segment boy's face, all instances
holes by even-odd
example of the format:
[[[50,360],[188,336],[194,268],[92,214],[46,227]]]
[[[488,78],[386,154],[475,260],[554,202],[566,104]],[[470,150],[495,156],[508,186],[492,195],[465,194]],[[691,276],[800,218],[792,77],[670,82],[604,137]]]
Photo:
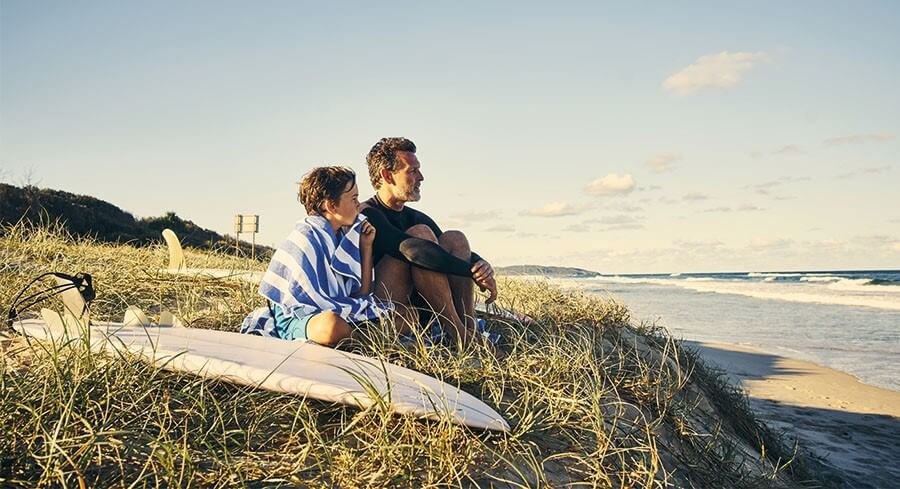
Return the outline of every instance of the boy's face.
[[[360,204],[358,198],[358,189],[354,181],[351,187],[342,193],[338,201],[330,204],[331,212],[332,217],[343,226],[348,226],[354,223],[359,213]]]

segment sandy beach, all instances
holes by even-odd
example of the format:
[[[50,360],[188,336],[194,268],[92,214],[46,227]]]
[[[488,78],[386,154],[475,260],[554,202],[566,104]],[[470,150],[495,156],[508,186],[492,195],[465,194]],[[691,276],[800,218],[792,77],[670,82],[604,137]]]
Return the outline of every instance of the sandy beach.
[[[834,470],[830,476],[841,486],[857,488],[879,488],[900,487],[900,468],[895,464],[900,457],[900,392],[880,388],[861,383],[851,375],[808,362],[765,353],[743,346],[718,343],[685,342],[688,347],[697,349],[708,362],[725,370],[732,381],[744,389],[759,417],[773,427],[798,440],[802,447],[821,459]]]

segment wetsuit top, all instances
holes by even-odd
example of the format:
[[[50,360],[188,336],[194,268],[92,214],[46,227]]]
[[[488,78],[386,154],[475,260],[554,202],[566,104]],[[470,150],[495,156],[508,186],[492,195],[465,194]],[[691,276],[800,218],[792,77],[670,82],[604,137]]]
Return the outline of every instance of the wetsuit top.
[[[430,270],[459,276],[472,277],[471,267],[482,258],[474,252],[471,253],[471,261],[467,262],[452,255],[434,242],[410,236],[405,231],[413,226],[421,224],[427,225],[434,233],[436,237],[440,237],[442,232],[435,222],[425,214],[407,206],[398,212],[384,205],[376,195],[361,204],[361,211],[376,229],[376,235],[373,247],[373,261],[376,265],[384,256],[388,255],[408,263]]]

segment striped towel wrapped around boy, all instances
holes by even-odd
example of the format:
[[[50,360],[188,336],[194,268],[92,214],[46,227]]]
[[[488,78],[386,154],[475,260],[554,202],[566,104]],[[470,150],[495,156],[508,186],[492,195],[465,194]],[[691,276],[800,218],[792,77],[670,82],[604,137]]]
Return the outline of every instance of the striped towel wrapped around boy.
[[[366,218],[361,213],[353,224],[336,238],[328,221],[323,217],[314,215],[297,222],[294,230],[275,252],[259,287],[259,293],[269,300],[272,307],[281,307],[286,317],[301,317],[326,311],[335,312],[350,323],[379,318],[393,309],[393,305],[379,300],[371,294],[358,298],[351,297],[361,286],[361,275],[360,229]],[[280,337],[271,308],[262,306],[249,314],[242,324],[241,333]]]

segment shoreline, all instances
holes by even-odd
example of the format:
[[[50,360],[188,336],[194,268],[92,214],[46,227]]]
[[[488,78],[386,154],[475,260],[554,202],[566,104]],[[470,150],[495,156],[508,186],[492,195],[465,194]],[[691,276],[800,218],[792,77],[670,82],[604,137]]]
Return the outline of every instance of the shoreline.
[[[900,480],[900,469],[894,466],[900,456],[900,392],[863,383],[853,375],[803,360],[772,354],[738,344],[683,340],[686,347],[698,351],[707,364],[722,369],[732,384],[743,389],[759,419],[787,436],[790,441],[798,440],[802,448],[824,461],[848,487],[877,488],[895,486]]]

